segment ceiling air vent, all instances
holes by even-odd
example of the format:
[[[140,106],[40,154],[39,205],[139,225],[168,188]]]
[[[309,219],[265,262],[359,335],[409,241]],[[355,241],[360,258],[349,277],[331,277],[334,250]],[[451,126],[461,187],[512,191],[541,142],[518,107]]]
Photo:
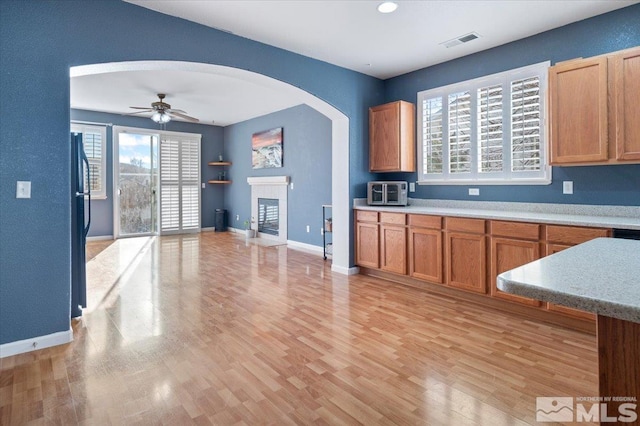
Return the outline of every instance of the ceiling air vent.
[[[471,41],[480,37],[480,35],[474,32],[467,34],[450,40],[445,42],[439,44],[446,46],[444,47],[449,48]]]

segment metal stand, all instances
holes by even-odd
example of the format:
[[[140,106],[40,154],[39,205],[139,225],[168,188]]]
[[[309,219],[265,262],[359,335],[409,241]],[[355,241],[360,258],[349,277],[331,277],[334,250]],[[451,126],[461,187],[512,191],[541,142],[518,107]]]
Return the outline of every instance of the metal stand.
[[[331,209],[332,209],[332,205],[322,205],[323,215],[323,256],[325,261],[328,256],[332,256],[333,252],[333,247],[331,233],[332,235],[332,219],[329,214]]]

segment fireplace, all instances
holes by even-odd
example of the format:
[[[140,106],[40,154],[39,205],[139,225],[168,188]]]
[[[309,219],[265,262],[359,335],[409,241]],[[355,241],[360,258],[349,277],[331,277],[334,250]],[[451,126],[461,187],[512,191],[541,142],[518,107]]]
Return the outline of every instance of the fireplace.
[[[288,222],[287,207],[289,176],[264,176],[262,177],[248,177],[247,181],[251,187],[251,210],[252,228],[258,232],[259,237],[273,240],[285,244],[287,243],[288,229]]]
[[[258,198],[258,230],[259,232],[277,236],[279,235],[279,199],[262,198]]]

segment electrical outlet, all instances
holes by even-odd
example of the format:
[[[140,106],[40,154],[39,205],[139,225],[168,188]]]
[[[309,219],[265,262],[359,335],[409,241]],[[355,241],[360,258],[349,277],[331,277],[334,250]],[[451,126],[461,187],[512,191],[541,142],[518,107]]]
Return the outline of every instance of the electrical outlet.
[[[573,181],[563,181],[563,194],[569,194],[567,195],[573,194]]]
[[[320,235],[324,235],[324,229],[322,226],[320,229]]]
[[[239,221],[240,217],[239,219],[239,214],[237,214],[236,217],[236,221]]]
[[[478,196],[480,195],[480,191],[479,188],[469,188],[468,193],[472,196]]]
[[[310,231],[310,227],[308,224],[306,227],[306,232],[309,233]]]
[[[201,187],[202,185],[202,189],[205,189],[206,184],[204,183],[206,182],[202,182]]]
[[[409,192],[415,192],[416,188],[415,187],[415,182],[410,182],[409,185]]]
[[[294,188],[294,184],[292,181],[290,184],[290,189],[293,190]]]

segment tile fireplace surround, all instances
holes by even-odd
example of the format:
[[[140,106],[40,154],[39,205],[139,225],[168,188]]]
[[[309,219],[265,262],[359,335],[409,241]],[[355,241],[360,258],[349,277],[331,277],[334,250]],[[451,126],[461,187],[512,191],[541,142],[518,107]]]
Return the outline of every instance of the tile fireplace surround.
[[[276,236],[263,233],[259,233],[259,237],[278,241],[283,243],[287,242],[288,231],[287,224],[288,221],[287,210],[289,176],[266,176],[264,177],[248,177],[247,181],[251,188],[251,207],[252,229],[257,229],[258,207],[258,198],[264,198],[277,199],[279,202],[279,235]]]

